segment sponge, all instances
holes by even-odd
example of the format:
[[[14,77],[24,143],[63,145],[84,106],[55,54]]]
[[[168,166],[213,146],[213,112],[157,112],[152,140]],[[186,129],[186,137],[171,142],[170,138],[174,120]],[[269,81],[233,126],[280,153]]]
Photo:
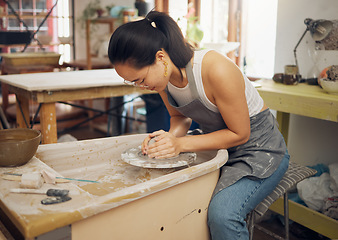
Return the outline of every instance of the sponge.
[[[40,173],[23,173],[21,177],[20,187],[23,188],[35,189],[39,189],[42,185],[44,183],[44,179],[42,177]]]

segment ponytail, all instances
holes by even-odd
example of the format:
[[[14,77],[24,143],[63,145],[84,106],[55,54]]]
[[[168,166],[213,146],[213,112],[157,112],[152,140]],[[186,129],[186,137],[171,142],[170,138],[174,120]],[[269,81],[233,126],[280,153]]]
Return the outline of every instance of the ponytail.
[[[193,49],[191,45],[186,42],[180,29],[175,21],[169,16],[167,14],[155,11],[150,11],[144,19],[137,21],[127,23],[118,27],[111,37],[109,44],[108,53],[109,58],[112,64],[119,63],[123,63],[127,62],[138,68],[154,64],[157,51],[164,49],[168,54],[171,60],[177,68],[184,68],[193,56]]]

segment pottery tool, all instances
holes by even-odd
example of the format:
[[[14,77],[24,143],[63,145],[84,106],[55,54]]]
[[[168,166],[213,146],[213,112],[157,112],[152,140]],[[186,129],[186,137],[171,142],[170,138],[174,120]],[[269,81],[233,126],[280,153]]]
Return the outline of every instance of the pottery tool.
[[[146,168],[172,168],[184,166],[188,165],[188,166],[196,160],[196,153],[186,152],[188,153],[180,153],[178,156],[170,158],[162,159],[158,159],[150,158],[142,153],[141,146],[130,148],[129,148],[121,154],[122,160],[127,163],[136,166]]]
[[[71,200],[71,197],[68,196],[69,190],[65,189],[48,189],[47,191],[31,189],[25,189],[18,188],[14,189],[10,189],[10,192],[13,193],[18,193],[23,194],[21,193],[28,194],[40,194],[50,196],[41,200],[41,204],[45,205],[49,205],[54,204],[65,202]]]
[[[44,190],[26,189],[18,188],[14,188],[9,190],[11,191],[9,192],[14,193],[32,194],[40,194],[50,196],[59,197],[63,197],[68,195],[69,191],[70,190],[64,189],[52,189]]]
[[[3,174],[2,177],[3,179],[13,181],[21,181],[21,175],[15,175]],[[55,179],[55,183],[66,183],[70,182],[70,180],[62,179]]]
[[[56,184],[56,178],[55,174],[49,171],[43,170],[42,169],[41,173],[44,179],[45,183],[50,184]]]
[[[49,205],[54,204],[65,202],[71,200],[71,197],[67,196],[62,196],[64,197],[52,197],[46,198],[42,200],[41,199],[41,204],[45,205]]]
[[[95,183],[100,183],[100,182],[92,180],[80,179],[74,178],[60,177],[56,177],[56,182],[62,182],[57,180],[61,180],[76,181],[86,182]],[[10,175],[17,176],[21,177],[23,175],[21,174],[15,173],[11,173],[7,172],[2,174],[6,175]]]

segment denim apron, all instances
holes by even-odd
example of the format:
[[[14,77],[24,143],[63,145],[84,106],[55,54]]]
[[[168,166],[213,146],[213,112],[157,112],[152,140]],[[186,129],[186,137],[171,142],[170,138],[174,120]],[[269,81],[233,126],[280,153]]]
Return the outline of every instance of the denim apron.
[[[255,178],[265,178],[270,176],[278,167],[286,152],[286,146],[283,137],[278,129],[276,120],[268,109],[250,117],[250,123],[251,131],[249,140],[244,144],[227,149],[229,154],[229,158],[225,165],[221,168],[221,175],[214,191],[214,195],[223,189],[231,185],[240,179],[245,176]],[[227,127],[220,113],[213,112],[204,105],[198,93],[190,61],[186,67],[186,72],[190,90],[194,101],[179,107],[175,100],[170,94],[166,87],[169,104],[183,115],[190,118],[199,124],[204,134],[227,128]]]

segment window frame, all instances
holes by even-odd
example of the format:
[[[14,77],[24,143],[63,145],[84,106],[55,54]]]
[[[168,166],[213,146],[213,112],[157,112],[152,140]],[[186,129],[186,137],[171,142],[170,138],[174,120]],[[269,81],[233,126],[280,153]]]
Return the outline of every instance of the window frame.
[[[17,2],[16,6],[12,6],[22,21],[32,20],[32,25],[30,26],[26,23],[29,27],[29,31],[35,32],[40,24],[44,19],[47,14],[53,7],[57,0],[45,0],[45,8],[37,8],[38,0],[31,0],[32,8],[24,9],[23,6],[23,0],[16,0]],[[62,44],[58,42],[58,21],[60,18],[64,18],[64,16],[58,16],[58,12],[57,8],[60,6],[61,2],[60,0],[34,38],[38,38],[37,35],[47,35],[52,36],[51,43],[47,44],[43,44],[43,49],[50,51],[57,52],[61,51],[63,56],[65,50],[65,46],[70,44]],[[2,1],[1,2],[0,6],[3,7],[4,11],[0,18],[1,28],[2,31],[26,31],[26,28],[23,23],[19,23],[17,27],[11,27],[9,21],[9,20],[13,20],[18,21],[16,17],[8,6],[6,2]],[[71,36],[72,34],[74,39],[74,23],[73,19],[74,1],[72,0],[68,0],[69,7],[69,11],[68,16],[70,20],[69,23],[69,30]],[[17,44],[11,45],[1,46],[2,52],[16,52],[24,50],[24,44]],[[36,52],[41,50],[41,46],[33,40],[28,46],[25,52]],[[69,53],[65,54],[69,57],[71,55],[75,56],[74,48],[71,44],[71,46],[66,48]],[[29,12],[29,16],[24,13]],[[40,16],[39,13],[43,13]]]
[[[241,59],[243,59],[242,53],[243,53],[242,49],[243,45],[242,30],[242,12],[243,0],[229,0],[228,24],[228,42],[240,42],[240,45],[237,50],[231,51],[226,55],[235,62],[239,66],[241,66]],[[169,0],[155,0],[155,10],[168,13],[169,11]],[[189,5],[190,1],[194,4],[195,8],[195,16],[200,17],[200,10],[201,4],[200,0],[187,0]]]

